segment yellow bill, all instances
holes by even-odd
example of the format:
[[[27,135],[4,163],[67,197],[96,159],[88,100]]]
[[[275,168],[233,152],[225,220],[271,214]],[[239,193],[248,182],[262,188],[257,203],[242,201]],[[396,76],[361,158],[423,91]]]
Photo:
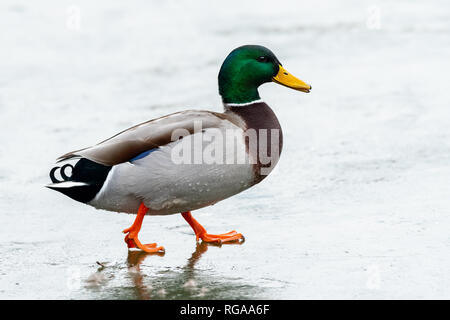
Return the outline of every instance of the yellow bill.
[[[310,85],[299,79],[289,73],[280,65],[278,74],[274,77],[273,78],[272,80],[277,83],[296,90],[308,93],[312,88]]]

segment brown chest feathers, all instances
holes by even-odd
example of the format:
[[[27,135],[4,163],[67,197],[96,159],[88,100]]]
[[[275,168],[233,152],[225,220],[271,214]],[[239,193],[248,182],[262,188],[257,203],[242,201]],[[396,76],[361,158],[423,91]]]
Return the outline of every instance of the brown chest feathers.
[[[254,165],[255,175],[255,183],[259,183],[268,175],[278,162],[282,150],[283,140],[282,130],[278,120],[275,114],[269,106],[263,102],[255,103],[243,106],[226,106],[226,113],[233,113],[241,118],[245,124],[245,131],[247,152],[251,153],[253,157],[257,159],[257,163]]]

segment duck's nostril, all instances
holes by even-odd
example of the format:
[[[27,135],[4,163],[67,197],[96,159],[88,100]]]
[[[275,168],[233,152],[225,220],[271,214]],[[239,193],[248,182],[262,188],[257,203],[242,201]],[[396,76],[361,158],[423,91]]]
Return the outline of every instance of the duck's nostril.
[[[288,75],[288,73],[286,72],[283,73],[286,75]]]

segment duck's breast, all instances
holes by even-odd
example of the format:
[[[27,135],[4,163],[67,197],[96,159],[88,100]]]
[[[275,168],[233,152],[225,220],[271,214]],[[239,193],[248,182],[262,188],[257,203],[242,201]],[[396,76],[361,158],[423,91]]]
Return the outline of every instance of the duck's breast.
[[[239,106],[235,105],[226,105],[227,113],[231,113],[239,117],[245,125],[245,129],[247,136],[254,136],[254,148],[250,144],[250,140],[246,139],[247,150],[249,150],[250,156],[255,159],[255,163],[254,168],[256,183],[261,181],[271,172],[278,162],[280,157],[283,145],[283,135],[281,126],[274,112],[265,102],[257,102]]]

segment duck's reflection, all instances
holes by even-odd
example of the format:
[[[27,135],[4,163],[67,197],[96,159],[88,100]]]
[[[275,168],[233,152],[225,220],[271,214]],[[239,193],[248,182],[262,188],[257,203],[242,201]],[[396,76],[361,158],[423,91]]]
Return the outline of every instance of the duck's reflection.
[[[140,267],[141,263],[145,260],[147,256],[152,255],[159,255],[163,257],[164,253],[149,253],[142,251],[137,251],[129,250],[127,258],[128,271],[133,282],[137,297],[137,299],[146,300],[150,299],[150,291],[148,287],[144,284],[143,279],[144,277],[141,271]]]
[[[154,288],[144,284],[144,275],[141,271],[140,266],[147,257],[151,255],[159,255],[163,257],[164,253],[148,253],[141,251],[128,251],[127,261],[128,271],[133,282],[136,293],[137,299],[144,300],[149,300],[152,296],[158,298],[163,298],[167,295],[166,288]],[[187,265],[183,268],[184,272],[181,274],[181,278],[187,279],[184,287],[189,289],[189,287],[196,285],[193,279],[194,267],[204,253],[208,250],[208,246],[213,244],[208,244],[204,242],[196,243],[196,248],[187,262]],[[154,290],[153,294],[149,294]]]
[[[124,279],[120,279],[121,270],[123,270],[123,264],[118,264],[115,266],[103,266],[97,270],[98,271],[89,278],[101,278],[118,279],[124,281],[124,285],[119,287],[115,286],[110,290],[104,290],[112,285],[107,281],[100,283],[96,287],[98,292],[102,291],[102,295],[106,294],[110,298],[131,299],[186,299],[213,298],[228,297],[227,293],[233,293],[232,297],[236,298],[256,288],[244,284],[231,282],[223,278],[219,279],[209,270],[198,270],[196,266],[209,247],[220,247],[219,245],[202,242],[196,244],[195,249],[184,267],[165,270],[158,270],[150,276],[150,272],[153,272],[153,268],[147,264],[143,265],[143,262],[150,256],[158,255],[163,257],[164,253],[148,253],[141,251],[128,251],[126,262],[126,271]],[[246,290],[239,294],[238,290]],[[133,281],[130,287],[129,280]],[[103,290],[98,290],[101,286]]]
[[[197,242],[195,251],[193,252],[191,256],[188,260],[187,262],[186,269],[190,271],[193,271],[194,269],[195,264],[196,264],[204,253],[208,250],[208,246],[212,246],[214,244],[209,244],[205,242],[201,242],[199,243]]]

